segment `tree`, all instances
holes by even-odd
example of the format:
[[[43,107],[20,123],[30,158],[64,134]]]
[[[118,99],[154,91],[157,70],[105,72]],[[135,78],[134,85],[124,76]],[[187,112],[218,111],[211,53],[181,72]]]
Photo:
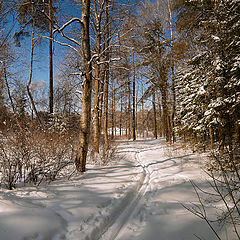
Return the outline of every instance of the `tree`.
[[[15,35],[16,39],[26,34],[25,30],[26,26],[32,25],[33,19],[34,21],[34,28],[42,31],[48,31],[49,33],[49,112],[53,114],[53,39],[52,41],[53,35],[53,31],[52,33],[54,18],[53,20],[53,15],[56,11],[56,10],[53,6],[52,0],[48,0],[48,4],[43,0],[30,1],[28,0],[22,0],[19,4],[17,11],[18,15],[18,21],[20,22],[21,26],[21,30],[17,33]]]
[[[51,115],[53,112],[53,77],[53,45],[52,36],[53,38],[52,29],[53,29],[52,25],[53,21],[52,14],[52,0],[50,0],[48,1],[48,5],[49,23],[49,111]]]
[[[79,172],[86,172],[86,159],[88,151],[89,139],[90,130],[91,114],[91,101],[92,79],[92,65],[91,60],[90,37],[89,29],[90,11],[90,0],[82,0],[82,7],[81,30],[82,45],[83,69],[83,75],[82,98],[82,106],[80,124],[79,142],[78,144],[77,153],[75,161],[76,167]]]
[[[211,197],[219,203],[219,198],[223,203],[224,209],[222,214],[218,216],[218,220],[224,223],[231,224],[236,235],[236,239],[240,239],[239,228],[238,230],[239,220],[239,147],[240,143],[239,134],[240,107],[239,94],[240,90],[239,79],[240,74],[239,61],[240,54],[239,49],[240,38],[239,33],[240,5],[239,1],[225,0],[227,1],[212,1],[192,1],[180,2],[177,26],[180,34],[187,36],[189,43],[188,56],[178,70],[177,83],[178,87],[177,102],[178,128],[179,134],[187,140],[191,139],[198,148],[203,147],[204,150],[210,146],[212,151],[212,157],[208,169],[209,175],[212,180],[210,184],[213,190]],[[218,239],[221,239],[213,227],[206,214],[206,208],[203,203],[203,198],[195,185],[194,187],[202,206],[200,210],[188,209],[206,221],[216,235]]]
[[[20,38],[23,36],[27,36],[28,32],[23,29],[29,26],[31,27],[31,35],[30,66],[29,79],[27,83],[27,92],[33,109],[37,119],[40,124],[42,124],[31,92],[31,87],[33,75],[33,63],[34,49],[38,41],[36,39],[36,33],[37,29],[41,31],[46,31],[47,29],[48,24],[48,20],[45,15],[47,11],[47,6],[43,0],[30,1],[28,0],[22,0],[19,4],[17,10],[18,17],[17,15],[18,20],[21,25],[22,26],[20,31],[16,33],[15,32],[15,37],[16,41],[19,45],[20,47]],[[51,56],[49,57],[50,61],[50,77],[52,74],[51,70],[52,70]],[[50,83],[50,92],[53,92],[51,80]],[[50,5],[49,6],[49,10],[51,14],[51,12]],[[51,99],[52,99],[50,96],[50,102],[52,102]],[[51,26],[48,27],[51,28]],[[51,52],[50,55],[52,55]],[[50,33],[51,35],[51,30]]]
[[[138,15],[130,19],[128,29],[132,29],[128,35],[129,39],[129,43],[133,46],[139,57],[141,62],[138,66],[142,71],[143,76],[148,79],[148,84],[151,85],[147,90],[146,95],[148,98],[149,94],[154,94],[153,88],[161,90],[162,101],[161,101],[163,112],[163,124],[164,134],[167,141],[171,142],[171,122],[169,106],[169,96],[168,92],[169,88],[169,83],[168,81],[169,77],[170,61],[168,52],[169,44],[172,40],[168,37],[167,32],[169,28],[167,25],[167,1],[158,1],[155,3],[151,3],[150,1],[146,1],[138,10]],[[134,28],[133,26],[139,26]]]
[[[133,72],[133,91],[132,106],[133,110],[132,117],[133,115],[132,120],[133,124],[132,125],[133,137],[133,141],[137,140],[136,139],[136,112],[135,114],[136,110],[136,86],[135,88],[136,84],[136,78],[135,63],[134,48],[132,51],[132,56]]]
[[[94,51],[96,56],[94,63],[94,100],[93,123],[93,133],[94,151],[99,153],[99,144],[101,128],[102,106],[104,86],[105,80],[108,85],[106,78],[109,78],[109,74],[105,74],[107,66],[104,66],[104,61],[109,61],[109,48],[110,40],[111,36],[110,31],[110,19],[109,17],[110,5],[109,1],[105,0],[93,0],[92,16],[93,14],[92,21],[92,27],[94,30],[95,36],[95,47]],[[106,141],[106,146],[108,149],[108,144]],[[105,96],[105,98],[109,96]]]
[[[188,29],[184,31],[190,34],[188,31],[190,27],[197,32],[197,36],[192,36],[192,48],[195,52],[192,58],[187,62],[187,66],[180,71],[181,75],[179,79],[180,106],[179,107],[180,130],[188,132],[204,142],[210,137],[213,147],[213,136],[217,146],[222,152],[225,146],[231,150],[233,147],[233,134],[238,132],[239,110],[239,103],[238,99],[239,91],[238,78],[239,72],[238,61],[239,52],[236,50],[239,43],[239,37],[235,31],[239,24],[239,4],[229,0],[230,1],[209,1],[186,3],[182,11],[179,15],[179,24],[183,21]],[[192,15],[191,23],[186,21],[187,16]],[[195,14],[193,18],[193,11]]]

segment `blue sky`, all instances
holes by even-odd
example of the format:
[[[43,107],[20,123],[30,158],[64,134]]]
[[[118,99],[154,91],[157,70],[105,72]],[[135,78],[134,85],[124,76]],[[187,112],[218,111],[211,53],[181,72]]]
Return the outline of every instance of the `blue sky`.
[[[33,81],[45,81],[48,87],[49,72],[48,70],[49,58],[48,54],[49,48],[47,39],[42,39],[40,44],[38,44],[34,50],[34,60],[33,69]],[[31,44],[30,43],[30,37],[24,37],[21,42],[21,47],[15,47],[15,51],[20,52],[21,58],[20,56],[21,64],[19,61],[19,69],[23,67],[26,69],[24,76],[26,82],[29,77],[30,55]],[[60,14],[59,18],[60,18],[62,23],[68,19],[72,17],[81,17],[81,13],[80,6],[73,6],[73,0],[58,0],[55,5],[64,10]],[[54,42],[54,54],[53,58],[54,62],[54,78],[56,82],[56,75],[58,71],[59,64],[63,59],[66,52],[70,50],[68,47],[64,47]],[[19,31],[20,27],[17,22],[13,31]],[[10,21],[8,28],[13,23]],[[139,2],[141,1],[135,0],[132,2]],[[63,42],[67,40],[60,38]],[[29,29],[30,35],[31,33],[31,29]],[[126,0],[121,0],[122,3]],[[46,37],[48,34],[46,32]]]
[[[37,44],[34,50],[33,81],[45,81],[48,86],[49,73],[48,72],[49,55],[48,54],[49,48],[49,44],[47,39],[41,39],[40,44]],[[13,66],[17,72],[23,69],[27,70],[23,76],[24,80],[27,81],[29,76],[30,57],[31,43],[31,28],[27,28],[24,30],[29,31],[29,36],[26,36],[20,39],[20,46],[16,46],[15,44],[11,44],[15,53],[17,59],[17,63]],[[56,6],[64,9],[64,13],[59,14],[62,22],[66,21],[66,16],[70,17],[75,16],[81,16],[81,14],[75,5],[75,7],[70,6],[72,1],[66,0],[68,1],[57,1]],[[8,23],[2,26],[1,30],[6,32],[14,26],[10,35],[9,34],[9,38],[13,43],[14,41],[13,35],[21,29],[21,27],[18,23],[15,15],[14,17],[9,15],[8,18]],[[57,68],[59,64],[65,54],[69,49],[67,47],[63,47],[58,44],[54,43],[53,54],[54,52],[54,76],[57,72]],[[48,36],[48,32],[42,34]],[[19,73],[18,76],[22,76]]]

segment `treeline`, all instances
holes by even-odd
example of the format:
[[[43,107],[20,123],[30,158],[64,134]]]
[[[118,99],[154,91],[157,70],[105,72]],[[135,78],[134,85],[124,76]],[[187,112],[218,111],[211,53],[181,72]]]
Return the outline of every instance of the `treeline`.
[[[139,137],[165,137],[167,142],[172,143],[179,137],[194,144],[203,149],[210,148],[223,153],[230,152],[230,159],[236,162],[239,156],[240,83],[239,85],[239,1],[228,0],[220,1],[209,0],[203,1],[160,0],[139,2],[115,0],[70,1],[16,0],[14,1],[0,1],[0,45],[1,77],[0,100],[1,116],[0,123],[1,131],[6,135],[26,132],[36,128],[40,132],[51,128],[54,124],[54,128],[60,135],[63,128],[73,140],[75,165],[79,172],[85,171],[86,161],[89,150],[96,156],[105,155],[111,147],[111,140],[120,135],[134,140]],[[36,70],[43,63],[37,58],[40,51],[49,61],[44,65],[49,67],[49,85],[44,81],[36,81],[40,74],[36,75]],[[64,53],[58,54],[64,47]],[[53,82],[53,67],[55,73]]]

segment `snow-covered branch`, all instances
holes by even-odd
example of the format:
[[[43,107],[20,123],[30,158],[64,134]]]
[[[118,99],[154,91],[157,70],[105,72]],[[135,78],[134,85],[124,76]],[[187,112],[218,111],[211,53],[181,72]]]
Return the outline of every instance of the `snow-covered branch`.
[[[71,45],[66,43],[61,42],[53,38],[52,38],[45,36],[41,36],[42,38],[51,40],[63,46],[66,46],[72,49],[80,56],[80,54],[78,50]]]
[[[58,31],[58,32],[62,32],[66,27],[74,22],[78,22],[82,24],[82,23],[81,19],[77,18],[73,18],[71,19],[67,22],[65,24],[64,23],[62,27],[58,28],[55,27],[55,31],[54,29],[53,34]]]
[[[98,65],[103,64],[109,63],[108,64],[111,62],[115,61],[119,61],[122,59],[120,58],[113,58],[111,59],[110,59],[106,61],[97,61],[97,63]]]

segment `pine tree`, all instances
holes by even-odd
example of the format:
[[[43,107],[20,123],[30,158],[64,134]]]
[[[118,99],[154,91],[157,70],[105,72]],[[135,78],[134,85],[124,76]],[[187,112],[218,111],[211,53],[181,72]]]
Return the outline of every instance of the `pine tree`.
[[[197,13],[195,19],[191,19],[192,30],[196,36],[192,39],[192,45],[196,53],[188,60],[187,67],[183,67],[180,71],[181,75],[179,83],[179,96],[178,101],[180,102],[178,114],[180,120],[179,129],[184,132],[187,132],[204,140],[208,137],[212,138],[214,134],[217,147],[223,150],[225,145],[232,149],[232,142],[233,134],[238,132],[239,124],[239,89],[239,31],[239,1],[213,1],[197,1],[187,2],[185,6],[184,12],[188,14],[180,16],[180,21],[184,22],[189,14],[193,12]]]

